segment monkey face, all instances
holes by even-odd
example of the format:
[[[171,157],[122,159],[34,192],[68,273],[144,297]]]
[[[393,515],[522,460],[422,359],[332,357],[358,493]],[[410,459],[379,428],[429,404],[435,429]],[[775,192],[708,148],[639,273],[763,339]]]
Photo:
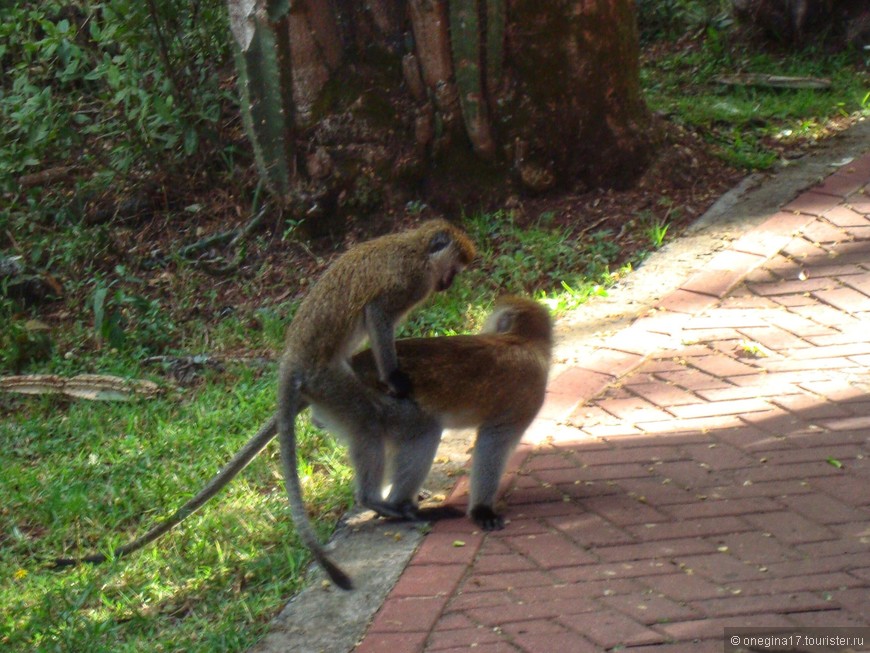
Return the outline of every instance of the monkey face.
[[[448,289],[452,284],[455,276],[464,269],[476,256],[476,249],[463,231],[450,225],[442,220],[436,220],[426,224],[438,229],[428,242],[428,254],[432,272],[435,279],[434,290],[439,292]]]

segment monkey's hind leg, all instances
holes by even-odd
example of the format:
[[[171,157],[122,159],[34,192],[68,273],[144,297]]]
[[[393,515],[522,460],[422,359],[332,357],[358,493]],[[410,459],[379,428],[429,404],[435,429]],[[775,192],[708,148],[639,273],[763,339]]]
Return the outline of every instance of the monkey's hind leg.
[[[409,520],[417,520],[425,518],[418,510],[418,494],[432,466],[443,429],[436,420],[422,413],[416,405],[411,402],[397,402],[396,409],[390,413],[389,425],[390,437],[388,445],[388,475],[390,487],[386,503]]]
[[[309,390],[313,412],[312,419],[347,444],[350,460],[355,472],[356,499],[359,504],[385,517],[404,519],[407,515],[385,501],[383,497],[388,431],[386,416],[391,409],[391,404],[406,404],[413,406],[410,402],[394,399],[379,393],[361,383],[355,375],[349,372],[345,374],[338,372],[329,385],[322,384]]]
[[[490,425],[482,425],[479,429],[474,448],[471,477],[471,492],[469,506],[469,517],[485,531],[504,529],[505,524],[504,518],[493,509],[500,482],[509,458],[519,441],[525,428],[509,427]]]

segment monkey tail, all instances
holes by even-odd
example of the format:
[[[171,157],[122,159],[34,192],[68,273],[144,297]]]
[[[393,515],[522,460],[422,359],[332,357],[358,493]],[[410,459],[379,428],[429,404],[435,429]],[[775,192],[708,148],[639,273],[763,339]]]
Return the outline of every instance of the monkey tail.
[[[56,558],[51,565],[55,570],[84,563],[99,564],[111,559],[117,559],[136,551],[159,537],[191,515],[215,495],[249,464],[274,436],[277,429],[277,419],[273,415],[269,420],[219,472],[210,480],[200,492],[179,508],[171,517],[157,525],[140,537],[116,549],[109,555],[97,554],[79,558]]]
[[[298,375],[291,369],[281,371],[279,385],[278,408],[278,429],[281,457],[286,489],[289,500],[291,515],[300,538],[310,551],[318,563],[326,572],[335,585],[344,590],[352,590],[353,586],[351,579],[341,568],[331,561],[321,546],[311,526],[305,507],[298,472],[298,459],[295,430],[295,418],[304,407],[301,398],[301,381]]]

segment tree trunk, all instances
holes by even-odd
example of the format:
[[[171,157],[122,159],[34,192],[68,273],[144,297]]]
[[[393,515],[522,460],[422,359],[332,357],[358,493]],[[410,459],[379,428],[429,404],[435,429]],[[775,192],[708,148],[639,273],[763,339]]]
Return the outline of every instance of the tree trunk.
[[[388,203],[414,197],[445,208],[496,201],[516,192],[538,193],[555,189],[629,185],[644,169],[651,149],[650,120],[639,90],[638,39],[632,0],[371,0],[363,4],[352,0],[228,0],[239,66],[243,113],[261,171],[271,190],[298,213],[323,220],[363,214]]]

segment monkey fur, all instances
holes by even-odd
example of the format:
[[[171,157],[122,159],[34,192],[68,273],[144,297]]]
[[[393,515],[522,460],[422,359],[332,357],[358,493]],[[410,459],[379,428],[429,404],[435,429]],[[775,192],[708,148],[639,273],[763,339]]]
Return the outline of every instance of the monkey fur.
[[[416,404],[428,417],[415,419],[412,425],[422,429],[407,432],[405,418],[385,425],[380,446],[385,447],[386,464],[385,475],[392,482],[389,499],[405,519],[427,518],[431,513],[417,513],[416,496],[429,470],[443,429],[478,427],[478,437],[474,448],[469,507],[469,517],[484,530],[495,530],[504,527],[504,519],[494,511],[495,496],[507,460],[543,402],[552,346],[552,326],[547,310],[533,300],[507,296],[500,299],[478,335],[396,340],[397,358],[415,388],[413,398]],[[139,538],[115,550],[112,557],[117,558],[135,551],[158,538],[203,505],[238,474],[275,437],[277,421],[274,415],[260,430],[202,490],[167,519]],[[354,371],[373,389],[384,390],[371,349],[356,354],[351,361]],[[104,562],[107,556],[95,555],[77,559],[57,559],[55,566]],[[314,419],[318,420],[318,409],[314,406]],[[378,485],[385,485],[383,475]]]
[[[323,419],[336,426],[336,432],[354,433],[347,441],[350,459],[355,471],[357,502],[382,514],[401,517],[401,513],[382,498],[380,483],[384,461],[378,450],[383,439],[383,415],[387,411],[401,415],[411,426],[416,424],[418,412],[412,403],[393,398],[406,396],[410,388],[406,374],[397,366],[394,330],[403,317],[432,293],[449,289],[456,274],[467,266],[477,253],[464,232],[444,220],[431,220],[412,230],[385,236],[354,246],[332,264],[303,300],[287,330],[284,353],[279,370],[277,416],[282,465],[292,515],[300,537],[336,585],[346,590],[353,587],[348,576],[328,559],[311,528],[304,505],[298,474],[294,426],[296,415],[308,405],[316,406]],[[360,382],[348,364],[351,355],[368,338],[380,382],[387,385],[391,398]]]
[[[468,515],[484,531],[504,528],[504,519],[493,510],[496,495],[508,458],[543,404],[552,348],[552,324],[546,307],[532,300],[513,296],[506,296],[499,299],[480,333],[472,335],[403,339],[396,342],[399,368],[410,377],[413,399],[423,414],[432,418],[432,422],[404,423],[404,415],[388,415],[388,437],[384,444],[390,451],[390,488],[387,503],[401,507],[406,517],[414,518],[418,492],[432,464],[442,431],[447,428],[477,428],[470,481],[471,487]],[[378,384],[376,366],[370,349],[354,356],[351,363],[355,372],[365,383]],[[313,412],[316,420],[318,411],[315,405]]]

